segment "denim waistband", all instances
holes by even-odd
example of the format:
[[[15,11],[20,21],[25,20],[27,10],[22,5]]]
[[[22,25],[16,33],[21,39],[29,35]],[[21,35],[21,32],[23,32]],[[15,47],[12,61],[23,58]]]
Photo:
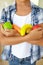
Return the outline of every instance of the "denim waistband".
[[[30,56],[25,58],[23,58],[21,59],[11,54],[9,60],[15,61],[13,60],[15,60],[19,62],[25,61],[29,61],[30,62],[31,57]]]

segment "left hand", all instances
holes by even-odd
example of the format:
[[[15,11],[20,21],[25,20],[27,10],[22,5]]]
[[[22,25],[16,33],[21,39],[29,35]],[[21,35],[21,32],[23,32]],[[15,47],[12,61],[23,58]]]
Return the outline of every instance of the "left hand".
[[[12,29],[8,30],[10,29],[4,29],[2,25],[1,26],[1,31],[3,35],[8,36],[15,36],[16,32],[17,34],[16,30]]]

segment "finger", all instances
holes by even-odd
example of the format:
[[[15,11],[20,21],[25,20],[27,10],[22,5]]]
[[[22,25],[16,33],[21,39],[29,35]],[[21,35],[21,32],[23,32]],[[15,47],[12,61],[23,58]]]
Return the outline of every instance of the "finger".
[[[4,31],[3,25],[1,25],[1,31]]]
[[[43,30],[41,29],[43,28],[39,28],[35,30],[40,31]]]
[[[5,29],[6,32],[10,32],[10,30],[9,29]]]

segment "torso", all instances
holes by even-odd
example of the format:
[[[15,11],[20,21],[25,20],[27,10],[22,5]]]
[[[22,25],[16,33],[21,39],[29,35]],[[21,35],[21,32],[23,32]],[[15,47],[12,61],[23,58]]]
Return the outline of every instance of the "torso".
[[[31,44],[27,43],[28,42],[24,42],[16,45],[12,45],[12,47],[11,54],[12,54],[17,57],[19,58],[23,58],[27,57],[31,55],[30,53],[31,49]],[[19,26],[20,27],[21,27],[25,24],[31,24],[31,13],[27,14],[29,15],[23,16],[19,16],[15,14],[14,15],[13,20],[13,24],[15,24]]]

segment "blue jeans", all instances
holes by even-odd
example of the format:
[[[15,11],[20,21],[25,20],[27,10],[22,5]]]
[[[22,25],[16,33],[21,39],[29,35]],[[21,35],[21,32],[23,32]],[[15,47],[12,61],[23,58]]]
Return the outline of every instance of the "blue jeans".
[[[20,59],[12,55],[11,55],[9,59],[9,65],[36,65],[35,61],[33,64],[31,64],[30,59],[30,57],[25,57],[27,58]]]

